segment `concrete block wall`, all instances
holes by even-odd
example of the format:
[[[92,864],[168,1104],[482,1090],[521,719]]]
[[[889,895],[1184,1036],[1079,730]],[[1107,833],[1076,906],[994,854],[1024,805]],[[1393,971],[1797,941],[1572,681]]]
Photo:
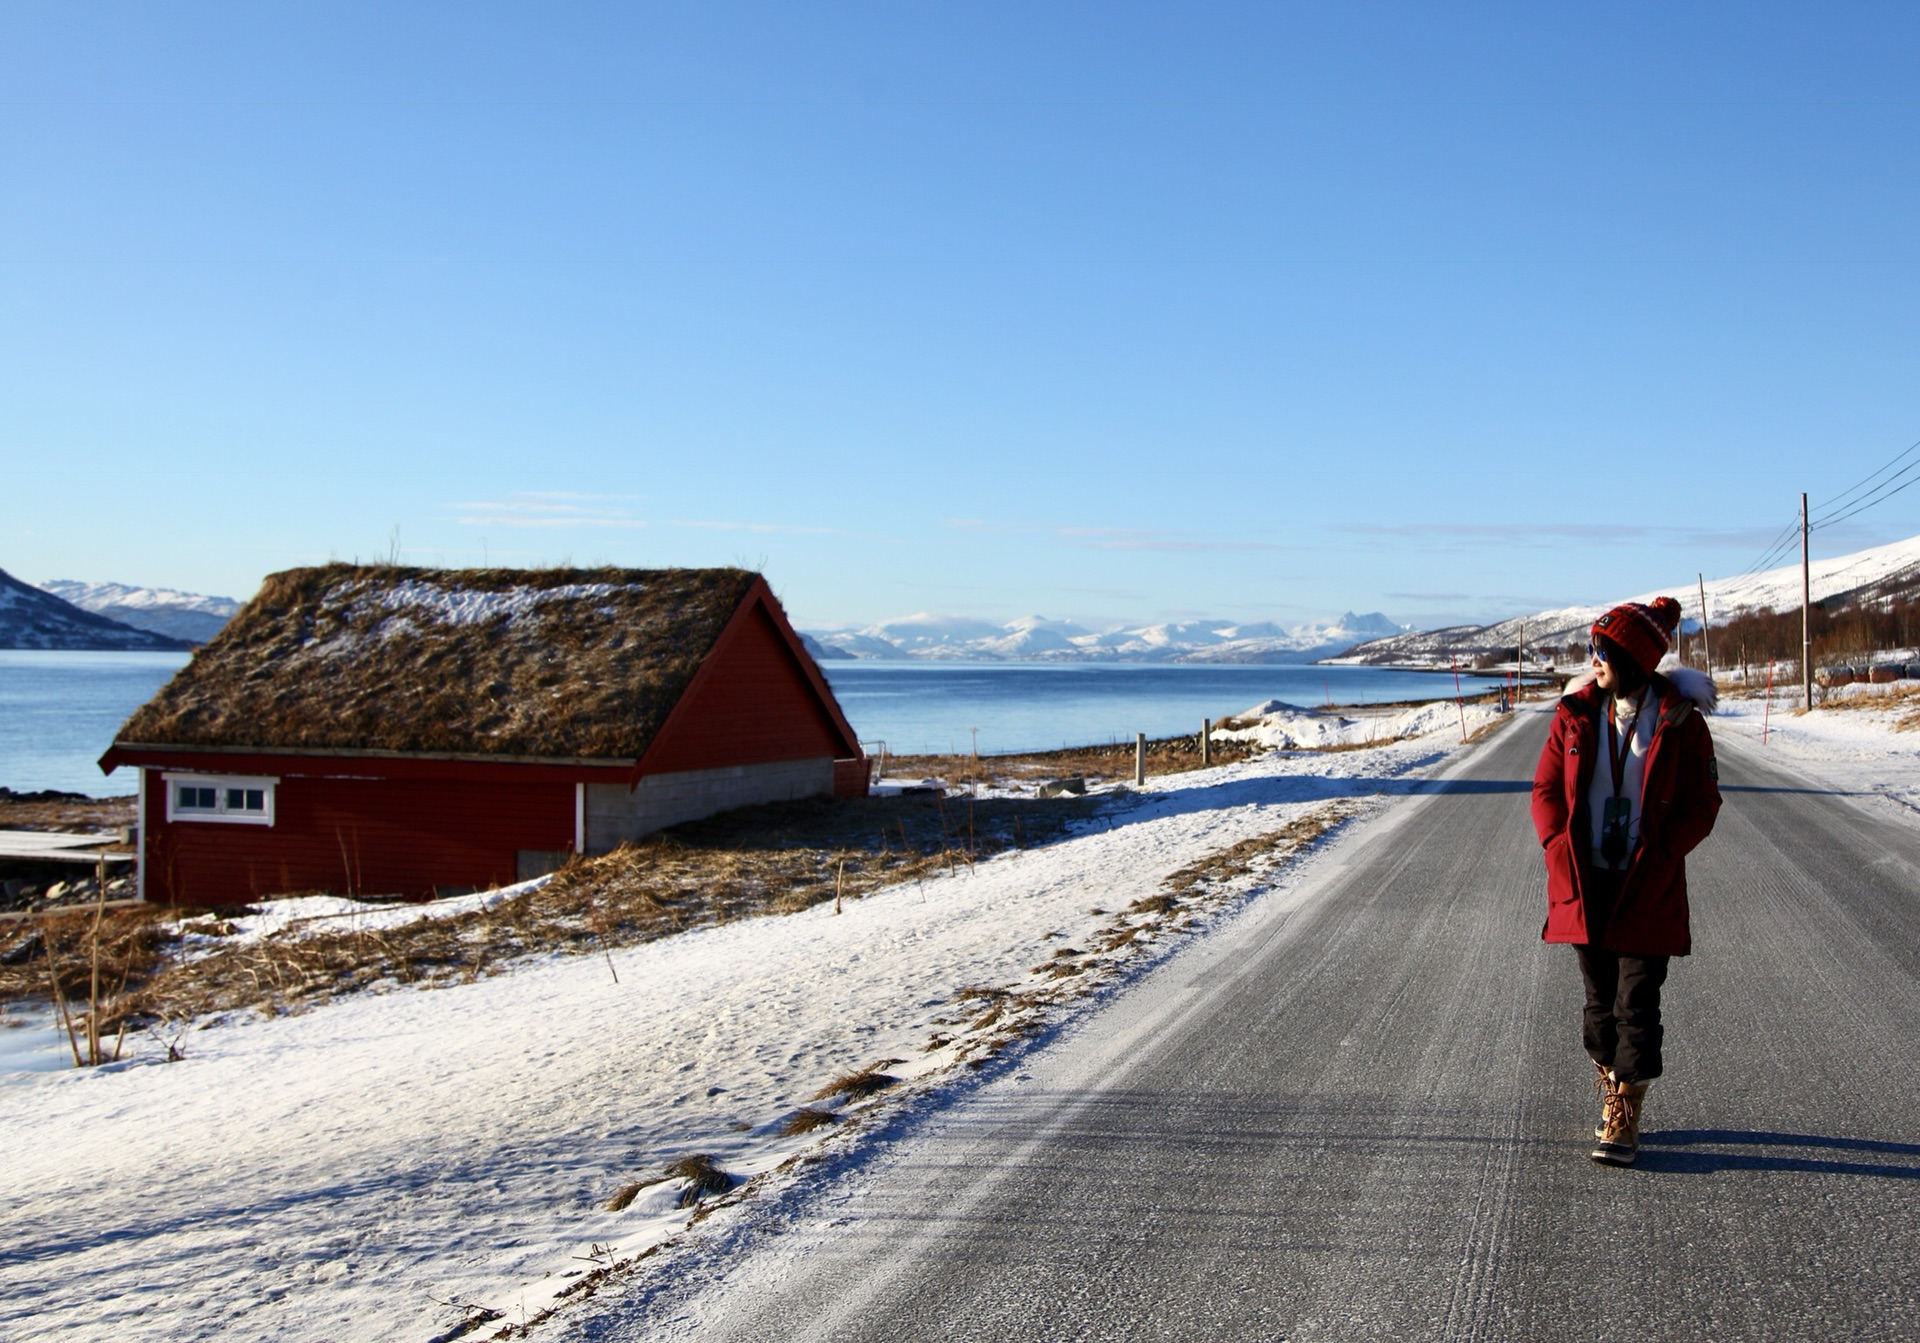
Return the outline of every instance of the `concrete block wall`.
[[[631,792],[625,785],[590,784],[585,787],[585,847],[588,854],[599,854],[673,824],[701,818],[737,807],[834,793],[834,760],[822,758],[679,772],[645,776]]]

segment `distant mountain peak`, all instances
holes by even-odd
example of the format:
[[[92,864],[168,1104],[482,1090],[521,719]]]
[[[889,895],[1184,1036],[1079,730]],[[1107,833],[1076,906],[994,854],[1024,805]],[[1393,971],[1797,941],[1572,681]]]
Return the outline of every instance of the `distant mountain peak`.
[[[1286,627],[1273,622],[1234,622],[1217,618],[1111,625],[1094,631],[1072,622],[1033,614],[997,625],[975,618],[921,612],[857,629],[807,631],[808,637],[830,658],[945,660],[1254,662],[1305,663],[1364,641],[1408,629],[1379,613],[1360,615],[1349,612],[1331,624],[1304,624]]]
[[[167,588],[138,587],[120,583],[92,583],[57,579],[41,584],[41,589],[75,606],[130,626],[195,644],[208,642],[240,608],[234,598],[189,593]]]
[[[192,647],[188,640],[137,628],[73,604],[56,595],[26,583],[0,569],[0,648],[14,649],[120,651],[170,651]]]

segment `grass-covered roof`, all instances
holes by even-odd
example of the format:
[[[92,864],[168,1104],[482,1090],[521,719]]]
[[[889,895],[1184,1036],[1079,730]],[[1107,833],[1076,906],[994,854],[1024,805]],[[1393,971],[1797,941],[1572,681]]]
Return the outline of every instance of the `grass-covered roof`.
[[[742,569],[442,569],[336,564],[278,572],[209,644],[118,731],[118,743],[295,749],[358,749],[567,758],[639,758],[758,576]]]

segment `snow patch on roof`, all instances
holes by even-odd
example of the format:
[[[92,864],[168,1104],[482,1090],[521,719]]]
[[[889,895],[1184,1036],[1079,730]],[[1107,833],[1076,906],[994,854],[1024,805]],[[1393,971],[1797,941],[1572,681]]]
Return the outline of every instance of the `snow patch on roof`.
[[[471,625],[528,614],[549,601],[603,598],[627,588],[641,592],[645,585],[578,584],[539,588],[529,586],[495,590],[454,587],[418,581],[408,581],[375,589],[370,595],[374,603],[391,610],[429,616],[445,625]]]

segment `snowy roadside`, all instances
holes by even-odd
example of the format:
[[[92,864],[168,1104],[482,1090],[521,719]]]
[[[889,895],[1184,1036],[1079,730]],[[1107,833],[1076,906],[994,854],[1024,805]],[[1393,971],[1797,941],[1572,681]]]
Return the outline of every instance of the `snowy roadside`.
[[[1808,775],[1840,790],[1870,793],[1902,808],[1911,817],[1920,811],[1920,732],[1899,725],[1920,718],[1920,682],[1902,681],[1880,686],[1854,685],[1832,693],[1810,713],[1797,714],[1778,693],[1770,705],[1763,695],[1750,692],[1724,696],[1710,724],[1716,734],[1735,734],[1764,751],[1805,771]]]
[[[483,1337],[537,1316],[571,1287],[675,1234],[692,1214],[676,1206],[686,1180],[645,1184],[622,1212],[607,1211],[610,1198],[696,1152],[741,1181],[776,1170],[852,1124],[787,1134],[790,1118],[810,1103],[843,1119],[967,1075],[958,1065],[1127,981],[1179,937],[1272,879],[1263,863],[1337,810],[1367,811],[1458,749],[1454,728],[1359,751],[1273,754],[1239,764],[1152,780],[1141,793],[1120,796],[1071,838],[847,903],[713,927],[599,956],[532,957],[502,976],[442,989],[362,994],[300,1016],[227,1021],[184,1038],[185,1060],[164,1064],[155,1051],[99,1070],[22,1073],[0,1092],[0,1117],[12,1139],[0,1212],[0,1336],[179,1340],[242,1337],[312,1340]],[[879,1063],[899,1083],[869,1100],[814,1095]],[[1169,876],[1196,881],[1179,904],[1166,902]],[[300,908],[273,916],[354,915],[350,909]],[[1475,729],[1493,715],[1469,709]]]

